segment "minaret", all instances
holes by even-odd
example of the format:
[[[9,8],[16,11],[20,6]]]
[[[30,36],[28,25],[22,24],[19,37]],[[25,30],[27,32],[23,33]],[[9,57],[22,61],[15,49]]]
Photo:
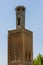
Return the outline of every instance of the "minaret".
[[[25,7],[23,6],[19,6],[17,7],[16,8],[16,28],[19,29],[25,29]]]
[[[29,30],[26,30],[25,27],[25,7],[23,6],[19,6],[17,7],[16,8],[16,30],[9,30],[8,33],[8,65],[33,65],[33,32]]]

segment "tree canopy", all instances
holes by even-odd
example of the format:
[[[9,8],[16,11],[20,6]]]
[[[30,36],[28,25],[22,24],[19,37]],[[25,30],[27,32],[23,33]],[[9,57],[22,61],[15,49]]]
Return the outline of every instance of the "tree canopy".
[[[34,57],[33,64],[36,65],[43,65],[43,55],[39,54],[35,59]]]

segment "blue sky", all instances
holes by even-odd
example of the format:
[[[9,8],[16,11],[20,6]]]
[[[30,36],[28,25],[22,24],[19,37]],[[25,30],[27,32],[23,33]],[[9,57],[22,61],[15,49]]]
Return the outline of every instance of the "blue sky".
[[[8,57],[7,55],[8,47],[8,30],[11,30],[16,28],[16,14],[15,10],[16,6],[20,5],[24,5],[26,7],[26,11],[25,15],[26,13],[25,20],[25,28],[30,30],[33,31],[33,57],[36,57],[39,53],[43,55],[43,0],[0,0],[0,65],[7,65],[7,61]]]

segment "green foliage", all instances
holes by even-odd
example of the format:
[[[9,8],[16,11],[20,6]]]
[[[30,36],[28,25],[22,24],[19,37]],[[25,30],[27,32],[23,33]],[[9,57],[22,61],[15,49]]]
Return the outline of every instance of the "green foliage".
[[[36,65],[43,65],[43,56],[40,54],[33,60],[33,64]]]

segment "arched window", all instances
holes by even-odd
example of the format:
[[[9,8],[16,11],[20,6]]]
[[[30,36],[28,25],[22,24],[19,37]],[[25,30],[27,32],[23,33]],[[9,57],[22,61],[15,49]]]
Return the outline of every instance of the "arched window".
[[[25,61],[29,61],[30,63],[31,59],[31,55],[30,50],[29,52],[26,48],[25,55]]]
[[[27,61],[27,50],[26,48],[25,55],[25,61]]]
[[[31,61],[30,56],[31,58],[31,54],[28,54],[28,61]]]

